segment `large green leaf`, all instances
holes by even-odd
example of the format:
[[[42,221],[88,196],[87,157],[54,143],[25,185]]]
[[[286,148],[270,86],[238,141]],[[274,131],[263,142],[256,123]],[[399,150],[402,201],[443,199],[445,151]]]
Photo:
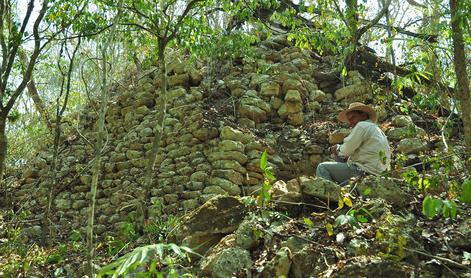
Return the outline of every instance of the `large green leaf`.
[[[464,181],[462,186],[463,192],[461,197],[461,201],[467,203],[467,204],[471,204],[471,179],[468,179]]]
[[[423,202],[422,207],[422,211],[425,216],[429,219],[433,219],[440,211],[442,207],[443,203],[444,202],[440,199],[433,198],[432,196],[426,196],[426,197]]]
[[[265,150],[262,154],[260,161],[260,166],[261,170],[263,170],[265,172],[267,168],[267,151]]]

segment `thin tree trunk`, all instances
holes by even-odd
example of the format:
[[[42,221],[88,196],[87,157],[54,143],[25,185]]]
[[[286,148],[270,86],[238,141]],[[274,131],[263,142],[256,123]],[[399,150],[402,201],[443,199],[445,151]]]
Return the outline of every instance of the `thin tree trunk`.
[[[50,119],[49,121],[49,116],[42,100],[37,90],[33,76],[34,75],[31,75],[30,80],[27,85],[27,91],[29,95],[33,101],[38,112],[50,131],[51,131],[52,133],[53,129]],[[24,74],[26,70],[29,63],[29,61],[26,53],[25,50],[21,49],[19,51],[19,55],[21,63],[23,74]]]
[[[154,129],[155,135],[151,150],[148,156],[147,163],[145,171],[144,190],[144,199],[142,204],[143,222],[149,218],[149,213],[148,209],[151,196],[150,192],[151,192],[152,183],[155,165],[158,150],[161,144],[161,140],[163,135],[164,129],[164,125],[167,109],[167,74],[165,56],[166,41],[161,39],[159,41],[159,51],[158,55],[160,63],[161,69],[160,78],[161,82],[160,87],[160,95],[158,103],[160,107],[159,108],[156,127]],[[141,223],[142,225],[145,223]]]
[[[61,70],[62,78],[61,90],[59,95],[56,100],[56,115],[54,132],[53,151],[53,156],[49,174],[50,178],[48,185],[48,190],[47,205],[43,220],[43,238],[42,240],[44,245],[48,245],[52,237],[52,233],[50,229],[50,221],[53,207],[52,204],[56,194],[56,189],[58,181],[57,178],[57,166],[60,140],[62,129],[61,130],[62,117],[67,107],[70,94],[71,78],[76,55],[81,43],[80,37],[70,59],[67,74],[66,76]],[[65,91],[65,94],[63,102],[61,107],[61,98]],[[61,53],[60,57],[62,57],[62,49]]]
[[[5,163],[7,152],[7,140],[6,131],[7,115],[4,111],[0,111],[0,183],[3,182],[3,178],[5,170]]]
[[[104,141],[106,136],[105,121],[109,95],[109,91],[108,76],[111,71],[111,65],[112,63],[107,60],[108,54],[108,49],[113,49],[114,32],[118,21],[121,15],[121,5],[118,9],[118,13],[114,19],[113,26],[111,29],[108,40],[101,45],[101,90],[100,109],[98,121],[98,131],[95,148],[95,160],[92,167],[92,178],[90,192],[90,199],[89,214],[87,224],[87,265],[90,278],[95,278],[95,272],[93,262],[95,255],[95,250],[93,237],[94,235],[94,223],[96,199],[98,184],[98,180],[101,174],[102,156]]]
[[[463,34],[457,14],[460,10],[460,0],[450,0],[451,21],[454,55],[454,65],[457,81],[456,87],[457,97],[460,103],[463,123],[464,127],[464,140],[468,156],[467,162],[468,170],[471,173],[471,155],[471,102],[469,82],[466,66],[466,58],[464,46]],[[462,16],[461,20],[466,20],[466,18]],[[464,26],[468,26],[465,23]]]

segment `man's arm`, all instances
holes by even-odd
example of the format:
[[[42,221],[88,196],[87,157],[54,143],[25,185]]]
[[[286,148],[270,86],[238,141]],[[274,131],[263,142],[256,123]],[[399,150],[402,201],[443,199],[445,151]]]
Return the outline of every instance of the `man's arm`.
[[[344,139],[344,143],[338,148],[338,154],[344,156],[351,156],[355,151],[362,143],[363,142],[366,129],[359,124],[353,128],[353,129],[349,136],[348,136]]]

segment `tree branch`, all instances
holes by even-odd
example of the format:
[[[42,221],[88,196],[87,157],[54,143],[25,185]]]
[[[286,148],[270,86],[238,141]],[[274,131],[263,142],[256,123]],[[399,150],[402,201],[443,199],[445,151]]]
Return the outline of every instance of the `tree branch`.
[[[357,30],[357,31],[354,35],[355,41],[358,42],[363,34],[369,29],[373,26],[379,22],[379,21],[387,11],[391,2],[391,0],[387,0],[387,2],[385,2],[383,7],[380,12],[376,15],[374,19],[372,20],[366,25]]]
[[[40,11],[34,23],[33,28],[33,32],[35,40],[34,44],[34,48],[28,65],[24,75],[22,81],[8,101],[7,105],[5,107],[5,111],[9,111],[13,106],[17,99],[21,94],[25,88],[30,79],[35,64],[40,52],[41,48],[41,42],[39,34],[39,26],[47,10],[49,1],[48,0],[44,0]]]
[[[29,0],[28,7],[19,32],[11,34],[12,38],[12,45],[10,51],[7,55],[8,55],[8,60],[4,69],[1,73],[3,77],[1,78],[2,82],[0,89],[1,92],[5,92],[7,86],[7,82],[19,47],[26,27],[34,7],[34,0]]]

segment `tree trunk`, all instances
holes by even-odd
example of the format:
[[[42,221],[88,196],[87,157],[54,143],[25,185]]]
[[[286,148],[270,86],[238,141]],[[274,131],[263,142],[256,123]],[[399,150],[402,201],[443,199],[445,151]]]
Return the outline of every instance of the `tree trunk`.
[[[2,183],[5,170],[5,163],[7,152],[7,142],[6,129],[7,117],[8,113],[2,110],[1,112],[0,110],[0,183]]]
[[[146,221],[149,217],[149,203],[151,195],[151,190],[154,171],[157,154],[159,148],[161,144],[161,140],[163,135],[164,129],[164,124],[166,115],[167,105],[167,76],[165,56],[166,40],[159,39],[159,51],[158,55],[161,68],[160,78],[161,82],[160,86],[161,90],[159,100],[161,100],[157,102],[159,107],[157,123],[154,129],[155,136],[153,141],[152,148],[148,156],[147,163],[145,171],[144,190],[145,191],[144,198],[142,205],[143,221]],[[145,223],[141,223],[142,225]]]
[[[450,0],[451,21],[454,55],[454,66],[457,80],[456,89],[457,95],[461,108],[462,117],[464,128],[464,141],[468,155],[467,160],[468,171],[471,173],[471,155],[471,101],[469,83],[466,66],[466,58],[464,46],[463,34],[457,14],[460,10],[460,0]],[[460,20],[466,20],[466,17],[461,17]],[[467,24],[463,24],[463,26],[467,26]]]

